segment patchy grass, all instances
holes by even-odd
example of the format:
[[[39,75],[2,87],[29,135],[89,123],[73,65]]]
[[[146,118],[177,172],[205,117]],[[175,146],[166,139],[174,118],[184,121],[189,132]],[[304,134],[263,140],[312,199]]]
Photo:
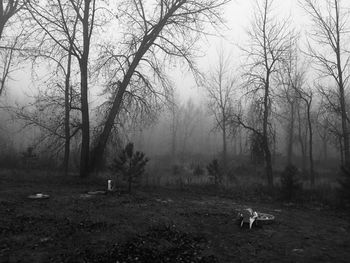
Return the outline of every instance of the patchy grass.
[[[2,171],[0,177],[0,262],[346,262],[350,258],[349,215],[344,211],[316,205],[300,206],[273,201],[264,189],[261,194],[258,190],[254,193],[245,189],[230,193],[228,189],[214,189],[208,186],[202,187],[187,187],[180,190],[167,188],[138,188],[131,196],[119,191],[111,194],[86,197],[85,193],[90,190],[106,189],[106,179],[81,180],[77,177],[64,178],[52,173],[36,172]],[[267,225],[261,225],[250,230],[245,227],[241,229],[236,222],[237,211],[250,206],[255,210],[275,215],[275,222]],[[30,200],[26,196],[39,192],[49,194],[51,198],[44,200]],[[259,194],[258,198],[250,198]]]

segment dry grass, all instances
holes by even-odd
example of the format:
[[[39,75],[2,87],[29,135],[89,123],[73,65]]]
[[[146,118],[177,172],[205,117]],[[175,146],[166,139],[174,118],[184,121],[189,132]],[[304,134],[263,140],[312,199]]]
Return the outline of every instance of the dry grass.
[[[59,174],[38,172],[4,171],[0,173],[0,262],[116,262],[117,258],[129,253],[131,257],[124,262],[191,262],[174,256],[196,252],[198,256],[190,259],[196,262],[272,262],[345,262],[350,256],[350,244],[348,215],[344,211],[334,210],[320,205],[302,206],[275,201],[268,195],[264,197],[260,186],[256,185],[254,193],[250,187],[232,189],[216,188],[211,185],[184,185],[182,189],[150,186],[137,188],[131,196],[119,191],[111,194],[85,198],[81,195],[89,190],[106,189],[106,175],[102,178],[95,178],[82,181],[77,177],[62,178]],[[277,218],[273,224],[260,226],[251,230],[245,228],[241,229],[235,222],[237,211],[248,206],[261,212],[274,214]],[[46,200],[28,200],[26,195],[41,192],[49,194],[50,198]],[[135,260],[149,253],[157,259],[153,261]],[[167,229],[172,226],[173,230],[154,233],[155,229]],[[148,250],[150,246],[155,248],[152,253]],[[160,235],[160,239],[155,240],[154,235]],[[170,255],[169,261],[165,259]]]

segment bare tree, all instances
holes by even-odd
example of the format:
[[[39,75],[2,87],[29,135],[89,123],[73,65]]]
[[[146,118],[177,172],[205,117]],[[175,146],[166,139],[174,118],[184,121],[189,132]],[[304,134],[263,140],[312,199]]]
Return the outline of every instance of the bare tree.
[[[122,17],[126,22],[128,27],[128,31],[124,36],[124,40],[125,52],[113,52],[113,55],[106,58],[106,63],[112,62],[114,65],[114,71],[111,75],[111,85],[119,83],[115,95],[115,99],[106,119],[103,130],[100,135],[92,154],[91,169],[98,169],[101,165],[102,159],[109,135],[114,125],[114,121],[123,106],[124,97],[130,84],[134,82],[138,82],[140,87],[155,94],[161,94],[157,87],[169,88],[169,83],[164,72],[164,62],[170,58],[182,58],[192,70],[196,70],[195,64],[192,57],[196,42],[203,33],[207,24],[216,25],[222,22],[220,8],[230,0],[210,0],[198,1],[176,0],[172,1],[162,0],[154,0],[152,5],[141,0],[135,1],[125,0],[120,7],[122,11]],[[151,71],[154,75],[152,79],[148,78],[144,70]],[[154,83],[155,78],[157,85]]]
[[[96,0],[84,0],[80,1],[66,0],[47,0],[44,5],[43,1],[39,3],[32,1],[28,2],[26,6],[34,20],[44,33],[44,37],[48,37],[53,41],[54,45],[60,48],[77,59],[80,70],[80,74],[81,126],[82,136],[80,166],[80,176],[85,178],[88,174],[90,135],[89,103],[88,98],[88,88],[89,76],[88,72],[90,48],[91,48],[91,39],[95,26],[95,21],[97,7]]]
[[[346,166],[350,166],[350,160],[349,137],[346,106],[345,91],[350,75],[346,73],[349,68],[350,57],[346,45],[349,40],[348,12],[342,8],[342,0],[328,0],[321,3],[314,0],[302,0],[304,9],[308,12],[313,22],[314,27],[309,37],[313,40],[314,44],[309,44],[308,54],[313,59],[320,74],[320,78],[327,79],[331,78],[336,82],[339,99],[338,104],[340,108],[342,133],[344,148],[344,157]]]
[[[5,89],[5,86],[11,72],[14,71],[13,67],[15,56],[15,52],[21,49],[21,44],[23,44],[20,38],[24,34],[24,30],[17,26],[17,22],[21,21],[20,17],[14,18],[23,8],[25,4],[28,0],[10,0],[8,1],[0,0],[0,38],[1,42],[0,49],[1,68],[0,79],[0,96],[2,95]],[[11,27],[12,24],[12,34],[7,34],[4,38],[4,30]],[[14,19],[14,21],[10,21]]]
[[[307,119],[306,115],[307,115],[304,105],[298,101],[297,112],[297,125],[298,123],[297,130],[297,137],[299,144],[301,156],[302,160],[301,159],[302,164],[301,164],[303,173],[304,172],[305,174],[307,170],[307,136],[308,130]]]
[[[18,34],[12,41],[10,39],[10,43],[0,50],[1,69],[0,82],[0,98],[3,93],[4,93],[6,85],[11,73],[16,70],[14,67],[14,62],[16,49],[18,48],[20,40],[19,39],[21,35],[22,34]]]
[[[63,96],[65,92],[64,84],[52,81],[47,88],[47,82],[45,85],[44,89],[39,91],[28,105],[22,107],[18,106],[9,106],[5,107],[5,110],[9,111],[17,120],[23,122],[23,128],[34,127],[40,134],[34,139],[36,140],[35,147],[40,147],[46,150],[48,154],[58,157],[65,148],[67,139],[70,142],[73,137],[80,131],[80,121],[77,114],[70,117],[70,126],[69,128],[70,132],[68,136],[65,132],[65,97]],[[65,161],[65,155],[64,158],[63,165],[69,165]],[[70,103],[74,103],[71,99]],[[66,172],[67,167],[64,168]]]
[[[292,35],[289,28],[288,20],[280,21],[273,17],[272,8],[273,0],[256,1],[256,8],[251,27],[248,31],[249,41],[249,48],[242,48],[247,55],[247,67],[245,75],[247,80],[246,85],[250,92],[261,98],[262,108],[263,113],[261,130],[256,130],[261,136],[261,141],[264,152],[265,164],[265,170],[267,181],[269,186],[273,186],[273,176],[269,134],[269,125],[271,116],[273,77],[276,73],[278,69],[278,64],[286,59],[290,46]]]
[[[227,140],[229,133],[233,134],[235,129],[234,127],[230,127],[229,118],[230,120],[232,114],[234,101],[233,100],[235,93],[236,86],[236,82],[233,76],[233,72],[231,68],[230,61],[230,56],[226,56],[221,48],[218,54],[218,63],[216,67],[212,69],[207,78],[205,79],[203,84],[208,94],[209,100],[209,108],[211,112],[214,117],[215,125],[215,130],[219,130],[222,134],[222,155],[223,167],[226,172],[227,166]]]
[[[332,125],[329,123],[331,123],[333,118],[332,117],[327,111],[327,107],[323,101],[322,99],[318,106],[317,121],[316,125],[318,134],[322,142],[322,153],[323,161],[327,163],[328,157],[328,146],[331,140],[332,133],[331,130]]]
[[[308,131],[309,153],[309,166],[310,180],[311,186],[315,186],[315,173],[314,169],[313,148],[313,130],[312,115],[311,117],[312,112],[311,110],[313,98],[313,93],[311,89],[310,88],[307,90],[300,85],[299,86],[295,86],[293,87],[297,93],[299,97],[299,99],[303,101],[305,103],[307,116]]]
[[[184,103],[180,106],[179,111],[179,120],[178,133],[179,141],[181,148],[180,152],[183,157],[185,158],[185,157],[188,152],[189,145],[189,141],[192,135],[195,134],[195,130],[197,126],[198,122],[198,118],[201,114],[200,113],[200,108],[197,107],[194,103],[192,99],[190,98]]]
[[[341,122],[342,124],[341,115],[341,108],[339,105],[339,98],[337,90],[333,89],[321,84],[317,84],[317,88],[318,92],[321,96],[320,108],[319,113],[319,119],[322,119],[324,121],[321,124],[324,135],[326,138],[328,133],[333,143],[339,150],[340,164],[343,165],[345,164],[345,149],[343,137],[342,127]],[[346,120],[349,122],[349,119]]]
[[[297,109],[300,105],[300,101],[298,99],[298,95],[296,92],[295,87],[299,86],[300,79],[299,77],[297,55],[293,44],[289,53],[289,58],[284,61],[281,65],[281,67],[278,73],[278,80],[280,87],[280,89],[277,94],[278,99],[278,103],[280,106],[280,110],[282,111],[278,116],[283,122],[287,123],[286,127],[287,135],[287,165],[293,164],[293,151],[295,132],[297,117]]]
[[[2,39],[3,33],[3,32],[9,21],[12,17],[22,9],[24,5],[28,0],[7,0],[9,1],[4,0],[0,0],[0,39]]]

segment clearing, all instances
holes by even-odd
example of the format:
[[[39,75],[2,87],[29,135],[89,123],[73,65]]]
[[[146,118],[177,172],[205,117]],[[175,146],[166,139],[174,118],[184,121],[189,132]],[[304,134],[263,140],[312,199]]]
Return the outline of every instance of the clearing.
[[[118,192],[88,197],[85,193],[90,190],[103,189],[106,185],[106,180],[93,179],[81,182],[78,178],[63,178],[53,175],[35,174],[35,172],[3,171],[0,175],[0,262],[163,262],[349,262],[350,256],[349,215],[342,211],[333,210],[319,206],[305,206],[285,205],[279,202],[250,202],[243,200],[236,200],[221,196],[218,191],[207,191],[195,189],[139,188],[131,195]],[[250,206],[255,210],[275,215],[274,223],[255,227],[250,230],[246,227],[240,228],[236,221],[237,211]],[[42,200],[30,200],[26,196],[39,192],[49,194],[51,198]]]

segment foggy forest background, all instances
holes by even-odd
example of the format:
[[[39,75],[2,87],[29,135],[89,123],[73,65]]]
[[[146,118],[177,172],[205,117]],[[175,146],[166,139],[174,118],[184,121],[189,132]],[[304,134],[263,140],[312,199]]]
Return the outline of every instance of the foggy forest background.
[[[325,183],[337,186],[340,167],[350,167],[349,136],[349,103],[350,23],[349,16],[350,6],[346,1],[334,0],[319,1],[311,0],[296,1],[295,7],[308,23],[303,27],[289,10],[281,10],[281,1],[262,0],[252,1],[249,13],[244,13],[244,17],[249,17],[249,23],[240,31],[235,32],[227,22],[240,10],[243,1],[215,0],[191,1],[183,0],[123,1],[93,0],[0,0],[0,165],[4,168],[55,170],[67,175],[78,174],[83,178],[98,173],[108,173],[112,161],[128,142],[133,142],[136,150],[144,152],[149,159],[143,180],[148,183],[164,184],[207,183],[211,180],[206,167],[216,159],[222,175],[219,182],[227,185],[254,180],[271,186],[278,183],[279,174],[288,165],[296,165],[306,186]]]

